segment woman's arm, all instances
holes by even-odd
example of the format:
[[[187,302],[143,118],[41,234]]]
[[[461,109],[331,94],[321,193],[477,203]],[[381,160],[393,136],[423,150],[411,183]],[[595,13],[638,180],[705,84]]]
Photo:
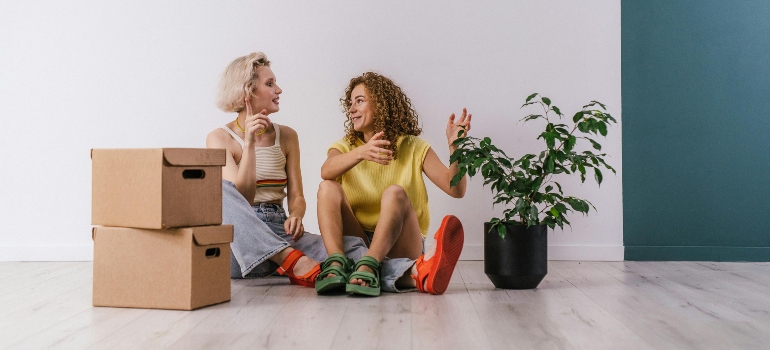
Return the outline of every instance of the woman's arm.
[[[304,226],[302,222],[306,209],[306,202],[304,197],[300,161],[300,151],[298,137],[296,131],[286,126],[277,126],[281,128],[281,144],[285,146],[286,158],[287,188],[289,217],[284,224],[285,231],[296,241],[300,239],[304,233]]]
[[[379,132],[372,137],[367,143],[362,146],[358,147],[347,153],[343,153],[336,149],[330,149],[327,154],[327,159],[322,166],[321,173],[321,177],[325,180],[333,180],[342,175],[346,172],[354,167],[359,163],[364,160],[372,161],[380,164],[387,165],[392,159],[392,151],[380,147],[391,144],[386,140],[379,140],[385,132]]]
[[[450,187],[451,179],[459,172],[459,168],[456,162],[452,164],[447,168],[438,157],[431,147],[427,153],[423,165],[423,170],[428,178],[439,188],[449,195],[455,198],[462,198],[466,190],[466,177],[464,176],[456,186]],[[464,129],[463,136],[465,136],[471,127],[471,114],[467,114],[467,111],[464,107],[463,113],[457,123],[455,123],[455,116],[453,113],[449,118],[446,134],[451,155],[457,148],[452,144],[458,137],[458,133]]]
[[[254,147],[252,146],[248,147],[244,146],[242,151],[240,164],[236,163],[233,149],[234,145],[241,147],[233,141],[231,136],[223,130],[219,129],[213,131],[207,136],[206,143],[206,148],[217,148],[226,150],[226,164],[223,168],[222,173],[222,178],[234,183],[238,191],[251,203],[255,195],[256,191],[255,183],[256,179]]]

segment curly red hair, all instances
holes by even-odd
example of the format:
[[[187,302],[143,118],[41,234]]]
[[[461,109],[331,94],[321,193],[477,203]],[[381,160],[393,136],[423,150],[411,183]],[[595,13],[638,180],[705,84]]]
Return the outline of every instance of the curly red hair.
[[[383,148],[393,151],[393,158],[397,159],[398,152],[396,142],[399,136],[410,135],[417,136],[421,134],[422,130],[419,125],[419,118],[409,99],[399,86],[390,79],[374,72],[367,72],[352,79],[346,89],[344,98],[339,99],[347,117],[345,124],[346,140],[353,146],[357,140],[364,140],[363,133],[354,130],[349,110],[351,105],[351,93],[356,86],[363,84],[367,94],[367,100],[373,104],[373,113],[375,128],[375,132],[384,131],[382,139],[390,141],[390,145]]]

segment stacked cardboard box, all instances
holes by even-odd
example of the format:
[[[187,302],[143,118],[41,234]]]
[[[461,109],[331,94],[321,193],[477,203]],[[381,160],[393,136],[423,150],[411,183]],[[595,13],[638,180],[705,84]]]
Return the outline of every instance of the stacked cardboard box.
[[[93,306],[153,308],[190,310],[230,300],[230,243],[233,238],[233,226],[222,224],[221,170],[225,162],[225,151],[221,149],[165,149],[95,149],[91,150],[92,166],[92,225],[101,225],[92,229],[94,245]]]

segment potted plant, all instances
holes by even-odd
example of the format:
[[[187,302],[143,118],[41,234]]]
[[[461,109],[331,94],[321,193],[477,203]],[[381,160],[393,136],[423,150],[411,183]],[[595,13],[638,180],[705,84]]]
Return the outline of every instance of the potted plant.
[[[450,157],[450,164],[458,162],[459,172],[450,182],[453,187],[467,173],[471,178],[479,172],[484,179],[484,185],[490,185],[495,196],[493,205],[501,203],[506,207],[501,218],[496,217],[484,224],[485,272],[496,287],[510,289],[531,289],[537,287],[547,273],[547,228],[563,227],[570,224],[566,216],[575,210],[586,215],[591,207],[596,208],[587,200],[565,195],[560,184],[554,176],[560,174],[579,174],[581,182],[585,182],[589,169],[593,169],[593,177],[600,186],[603,178],[600,168],[616,171],[604,161],[605,153],[600,153],[601,145],[592,136],[606,136],[608,124],[617,122],[608,112],[605,105],[597,101],[592,101],[572,116],[573,127],[561,123],[564,116],[558,107],[548,98],[535,93],[528,96],[522,107],[539,106],[543,108],[543,114],[530,114],[520,120],[526,121],[544,121],[546,129],[536,137],[543,140],[545,148],[538,154],[526,154],[517,159],[509,157],[492,143],[490,138],[460,137],[453,143],[457,148]],[[590,143],[593,149],[580,151],[576,148],[579,140]]]

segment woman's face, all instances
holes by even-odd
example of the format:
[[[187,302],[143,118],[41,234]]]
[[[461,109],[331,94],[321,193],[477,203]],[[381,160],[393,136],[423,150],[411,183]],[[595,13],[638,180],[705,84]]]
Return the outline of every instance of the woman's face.
[[[253,112],[258,113],[265,109],[268,114],[278,112],[279,110],[279,95],[283,92],[276,83],[276,79],[274,74],[270,68],[266,66],[262,66],[257,69],[258,79],[255,87],[252,91],[250,99]]]
[[[369,101],[369,96],[363,84],[360,84],[355,86],[351,94],[351,105],[349,109],[349,115],[353,124],[353,127],[355,131],[366,133],[374,133],[374,119],[373,106]]]

